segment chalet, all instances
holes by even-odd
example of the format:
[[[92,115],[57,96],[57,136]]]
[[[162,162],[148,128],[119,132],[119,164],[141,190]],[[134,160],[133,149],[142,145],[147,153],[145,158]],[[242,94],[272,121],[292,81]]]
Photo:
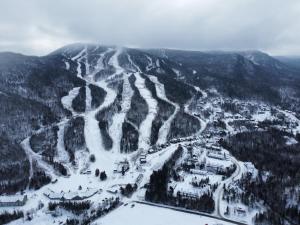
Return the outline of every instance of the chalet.
[[[182,192],[178,191],[177,194],[178,198],[180,196],[181,198],[186,199],[198,200],[200,197],[199,195],[192,193],[186,192]]]
[[[118,164],[117,162],[117,166],[116,170],[115,168],[113,172],[116,173],[124,173],[128,171],[130,167],[129,164],[130,163],[126,160],[122,161],[121,160]]]
[[[111,187],[107,189],[107,192],[113,194],[117,194],[118,193],[120,189],[120,185],[116,184],[117,185],[112,185]]]
[[[143,174],[139,174],[137,178],[135,183],[138,184],[140,184],[141,180],[142,182]]]
[[[24,206],[26,204],[27,200],[27,195],[23,195],[25,196],[1,196],[0,199],[0,207],[9,207]]]
[[[216,172],[221,172],[225,171],[225,169],[223,165],[211,164],[206,164],[206,170],[209,172],[218,173]]]
[[[148,153],[144,152],[140,154],[141,159],[142,158],[146,158],[147,154]]]
[[[162,148],[157,146],[153,146],[152,148],[148,149],[148,153],[147,151],[148,154],[152,154],[157,152],[161,150],[162,150]]]
[[[188,157],[190,158],[185,159],[185,164],[188,165],[196,165],[194,164],[198,162],[198,161],[197,157],[191,157],[193,158]]]
[[[200,175],[207,175],[207,171],[202,170],[198,169],[190,169],[190,173]]]
[[[213,158],[221,160],[228,160],[228,155],[225,153],[224,153],[217,151],[211,151],[207,152],[207,157]]]
[[[79,191],[81,192],[75,191],[74,192],[72,191],[66,192],[62,191],[59,193],[57,193],[49,189],[45,192],[44,193],[45,196],[52,200],[65,201],[70,201],[70,200],[74,201],[78,201],[86,199],[91,197],[98,193],[99,193],[103,190],[97,190],[88,188],[84,191]]]
[[[235,207],[234,212],[240,216],[246,216],[246,210],[240,207]]]
[[[145,164],[147,162],[146,159],[146,154],[141,154],[139,159],[140,163],[141,164]]]
[[[213,150],[214,151],[221,151],[222,149],[220,147],[212,145],[209,149]]]
[[[88,175],[91,174],[91,170],[82,170],[84,171],[80,171],[80,174]]]

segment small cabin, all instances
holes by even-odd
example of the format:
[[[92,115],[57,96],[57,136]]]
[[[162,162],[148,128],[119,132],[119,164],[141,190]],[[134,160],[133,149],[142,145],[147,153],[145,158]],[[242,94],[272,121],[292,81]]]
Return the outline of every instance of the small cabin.
[[[237,207],[233,210],[240,216],[246,216],[246,210],[240,207]]]
[[[140,157],[139,161],[140,159],[140,164],[144,164],[148,161],[146,161],[146,157]]]
[[[128,171],[130,167],[129,164],[130,163],[126,160],[122,161],[121,161],[117,163],[117,166],[115,170],[114,168],[114,173],[124,173]]]

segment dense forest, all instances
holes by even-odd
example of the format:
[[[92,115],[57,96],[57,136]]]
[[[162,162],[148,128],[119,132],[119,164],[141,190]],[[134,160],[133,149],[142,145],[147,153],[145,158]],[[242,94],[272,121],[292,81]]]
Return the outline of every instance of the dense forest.
[[[111,126],[113,122],[113,116],[121,111],[121,107],[123,87],[123,82],[118,81],[113,85],[117,92],[117,95],[114,101],[110,106],[103,108],[96,114],[96,118],[99,122],[98,124],[101,132],[102,140],[103,145],[106,150],[110,150],[112,148],[113,142],[111,136],[110,138],[109,130],[109,126]]]
[[[9,212],[4,212],[0,214],[0,224],[6,224],[10,222],[24,217],[24,215],[22,211],[15,211],[11,213]]]
[[[79,92],[77,96],[73,99],[72,104],[72,108],[77,112],[85,112],[86,108],[86,86],[79,88]]]
[[[173,113],[175,109],[175,107],[171,104],[159,98],[157,95],[155,84],[145,75],[142,76],[145,80],[145,85],[150,92],[151,92],[152,96],[157,102],[157,114],[155,118],[152,123],[151,130],[151,135],[150,139],[151,145],[155,144],[158,139],[159,130],[163,124]]]
[[[242,161],[251,161],[259,171],[258,175],[254,180],[249,176],[244,175],[240,182],[240,186],[244,191],[244,195],[242,199],[244,203],[249,205],[253,200],[262,200],[267,210],[266,212],[257,216],[257,223],[274,224],[284,224],[284,221],[288,221],[292,224],[300,224],[300,211],[298,207],[300,192],[299,194],[300,174],[300,140],[299,135],[296,137],[289,133],[275,129],[269,129],[265,131],[260,131],[239,133],[225,140],[220,140],[220,144],[225,148],[230,150],[233,155],[238,159]],[[299,142],[295,144],[286,144],[287,138],[296,138]]]
[[[82,117],[77,117],[75,118],[70,120],[67,124],[64,131],[64,142],[65,148],[68,153],[70,157],[70,161],[72,162],[76,159],[74,154],[76,150],[81,150],[86,148],[86,146],[84,134],[84,118]]]
[[[204,194],[198,197],[192,197],[186,196],[179,192],[174,196],[173,189],[168,187],[169,180],[177,173],[174,173],[174,167],[177,160],[182,156],[183,149],[180,145],[170,158],[171,159],[167,160],[161,169],[157,171],[154,171],[150,177],[150,182],[145,195],[145,199],[148,201],[172,205],[189,209],[201,211],[210,213],[214,211],[215,207],[215,203],[211,192]]]
[[[19,144],[10,140],[8,137],[3,135],[4,136],[0,136],[0,181],[0,194],[5,193],[13,193],[26,188],[27,184],[28,184],[29,172],[30,165],[25,153]]]

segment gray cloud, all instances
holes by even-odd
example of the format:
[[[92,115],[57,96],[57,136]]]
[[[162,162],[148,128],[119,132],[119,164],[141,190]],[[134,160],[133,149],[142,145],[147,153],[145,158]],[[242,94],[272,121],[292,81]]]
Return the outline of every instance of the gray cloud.
[[[46,54],[63,45],[75,42],[91,42],[141,47],[162,47],[200,50],[235,50],[256,49],[265,51],[274,54],[300,54],[300,0],[294,0],[170,0],[55,0],[0,0],[0,51],[10,50],[30,54]]]

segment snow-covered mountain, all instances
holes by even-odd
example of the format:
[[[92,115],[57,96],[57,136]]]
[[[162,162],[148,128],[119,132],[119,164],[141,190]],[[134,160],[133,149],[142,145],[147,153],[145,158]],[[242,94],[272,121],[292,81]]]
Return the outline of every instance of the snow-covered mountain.
[[[76,187],[86,185],[93,190],[98,186],[89,175],[98,169],[105,171],[108,177],[114,177],[113,172],[116,168],[116,162],[128,163],[139,172],[138,184],[148,183],[151,172],[160,168],[177,151],[169,144],[181,142],[185,145],[187,140],[196,140],[200,137],[211,138],[215,134],[215,139],[228,134],[234,135],[244,127],[253,131],[252,125],[241,126],[242,121],[261,123],[264,118],[262,114],[252,118],[251,112],[261,114],[260,109],[268,109],[275,118],[283,109],[290,123],[294,123],[291,135],[297,135],[300,109],[300,71],[287,65],[264,53],[257,51],[233,52],[205,52],[159,49],[139,49],[91,44],[72,44],[59,49],[43,57],[28,56],[12,53],[0,53],[0,171],[0,194],[12,194],[22,190],[28,191],[38,189],[36,196],[45,195],[50,196],[52,192],[47,189],[50,183],[56,194],[65,185]],[[130,169],[132,176],[114,178],[100,188],[109,191],[121,182],[134,183],[136,172]],[[161,153],[154,154],[145,168],[140,168],[139,160],[143,161],[142,155],[150,150],[160,149]],[[228,171],[235,164],[241,172],[240,163],[233,158],[233,164],[227,163]],[[214,197],[221,201],[222,190],[218,188]],[[241,179],[241,173],[237,171],[230,175]],[[218,208],[217,215],[222,215],[223,208]],[[199,151],[195,157],[199,157],[204,151]],[[240,109],[243,113],[232,113]],[[296,136],[289,139],[294,141]],[[34,198],[31,203],[36,204]],[[226,180],[225,185],[230,185]]]

